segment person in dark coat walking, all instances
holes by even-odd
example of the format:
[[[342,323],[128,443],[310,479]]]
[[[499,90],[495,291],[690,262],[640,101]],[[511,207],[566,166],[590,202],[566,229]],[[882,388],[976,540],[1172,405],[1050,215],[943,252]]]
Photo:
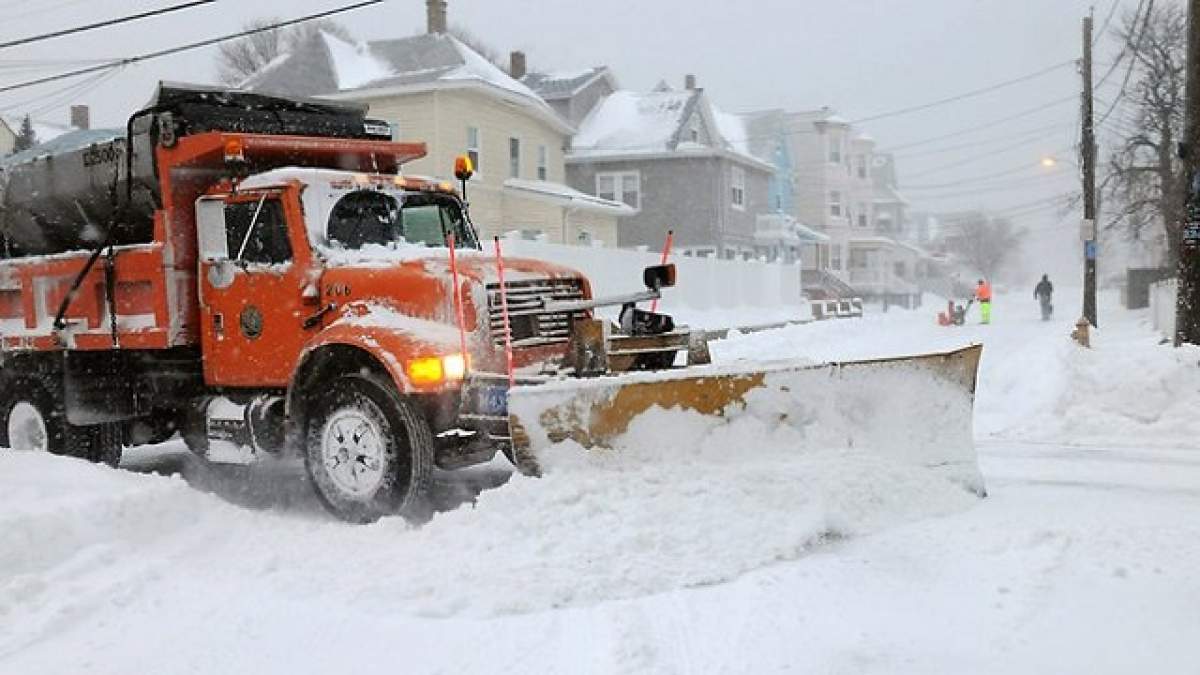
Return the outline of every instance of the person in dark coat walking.
[[[1034,296],[1040,303],[1042,319],[1047,321],[1051,317],[1053,309],[1052,301],[1053,285],[1048,279],[1048,275],[1044,274],[1041,280],[1034,289]]]

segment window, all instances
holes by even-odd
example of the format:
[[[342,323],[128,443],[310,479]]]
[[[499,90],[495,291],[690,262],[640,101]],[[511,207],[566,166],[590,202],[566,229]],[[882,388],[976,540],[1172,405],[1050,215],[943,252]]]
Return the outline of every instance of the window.
[[[859,227],[868,227],[868,216],[865,203],[858,202],[857,221]]]
[[[332,245],[348,249],[360,249],[368,245],[388,245],[406,243],[434,247],[445,246],[448,233],[454,232],[460,245],[467,245],[472,241],[457,202],[448,198],[430,195],[410,195],[405,197],[402,206],[397,198],[390,194],[373,190],[359,190],[346,195],[337,202],[331,211],[327,228],[327,237]]]
[[[622,202],[635,209],[640,209],[640,172],[609,172],[596,174],[596,195],[604,199]]]
[[[840,136],[834,135],[830,135],[828,138],[828,147],[829,163],[836,164],[840,164],[842,161],[841,140]]]
[[[829,211],[831,216],[836,217],[841,217],[842,215],[841,195],[839,191],[831,191],[829,194]]]
[[[480,172],[481,168],[480,164],[481,144],[480,132],[478,127],[467,127],[466,150],[473,164],[476,173]]]
[[[516,138],[509,138],[510,171],[509,174],[511,178],[520,178],[520,173],[521,153],[520,140]]]
[[[830,264],[830,268],[834,270],[841,270],[842,266],[842,249],[841,245],[832,245],[830,248],[831,253]]]
[[[544,145],[540,145],[538,149],[537,180],[544,181],[548,180],[548,148]]]
[[[856,168],[857,174],[860,179],[865,179],[868,177],[867,172],[867,159],[865,154],[859,154],[856,158]]]
[[[869,256],[867,255],[867,251],[860,249],[851,249],[849,256],[849,269],[865,269],[869,267]]]
[[[745,172],[743,168],[735,166],[732,169],[732,175],[731,179],[732,187],[732,203],[734,208],[740,210],[744,210],[745,206]]]
[[[255,200],[235,202],[225,205],[225,218],[228,256],[232,260],[263,264],[278,264],[290,261],[292,254],[283,207],[279,199],[264,195]]]

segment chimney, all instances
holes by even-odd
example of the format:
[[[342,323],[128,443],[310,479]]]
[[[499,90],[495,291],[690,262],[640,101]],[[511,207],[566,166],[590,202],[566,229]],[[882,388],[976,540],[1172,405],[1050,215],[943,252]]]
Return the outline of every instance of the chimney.
[[[426,0],[427,8],[427,32],[430,34],[443,34],[447,32],[447,0]]]
[[[696,76],[693,74],[687,74],[685,77],[685,89],[689,91],[695,90],[697,87]]]
[[[77,129],[84,130],[90,129],[90,110],[88,105],[72,105],[70,108],[70,124]]]
[[[510,55],[510,75],[513,79],[520,80],[527,74],[527,61],[526,54],[521,51],[513,51]]]

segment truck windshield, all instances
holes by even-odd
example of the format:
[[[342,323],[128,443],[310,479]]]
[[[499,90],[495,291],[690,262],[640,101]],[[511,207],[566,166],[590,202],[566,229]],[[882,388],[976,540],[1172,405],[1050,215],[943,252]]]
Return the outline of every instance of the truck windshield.
[[[347,249],[359,249],[371,245],[409,244],[433,248],[446,247],[447,236],[453,232],[459,247],[477,247],[457,200],[441,195],[415,194],[397,194],[375,190],[358,190],[347,194],[339,199],[331,210],[326,232],[330,244]]]

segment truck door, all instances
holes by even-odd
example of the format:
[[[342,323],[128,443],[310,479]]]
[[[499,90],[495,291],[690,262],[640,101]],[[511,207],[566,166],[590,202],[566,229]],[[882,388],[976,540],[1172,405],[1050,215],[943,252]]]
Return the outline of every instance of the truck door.
[[[314,311],[301,300],[311,257],[303,231],[301,210],[293,194],[283,191],[250,191],[227,197],[201,199],[197,204],[197,223],[199,235],[201,324],[205,382],[213,386],[250,387],[286,386],[309,334],[302,326],[306,315]]]

